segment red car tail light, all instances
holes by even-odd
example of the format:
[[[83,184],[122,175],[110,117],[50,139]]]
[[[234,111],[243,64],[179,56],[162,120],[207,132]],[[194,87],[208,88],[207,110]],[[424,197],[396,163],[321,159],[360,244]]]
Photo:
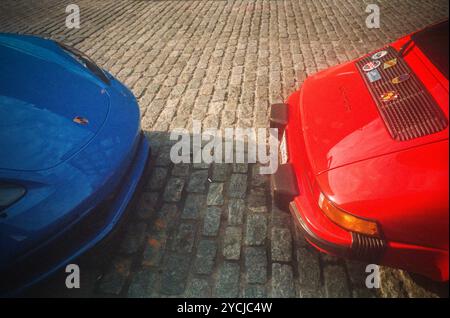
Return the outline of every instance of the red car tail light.
[[[379,237],[380,235],[377,223],[373,221],[362,219],[348,213],[336,207],[326,196],[321,193],[318,202],[319,206],[326,216],[333,222],[339,226],[347,230],[371,236]]]

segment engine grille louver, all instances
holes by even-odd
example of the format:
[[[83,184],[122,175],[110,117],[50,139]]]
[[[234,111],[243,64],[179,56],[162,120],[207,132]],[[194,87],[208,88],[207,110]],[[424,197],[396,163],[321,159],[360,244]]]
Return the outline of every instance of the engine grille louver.
[[[365,64],[372,61],[372,54],[358,61],[357,66],[375,101],[382,118],[392,138],[399,141],[404,141],[424,136],[438,132],[444,129],[448,126],[448,121],[445,115],[420,81],[405,62],[391,46],[384,49],[389,53],[380,59],[381,64],[377,69],[381,76],[380,80],[371,83],[362,68]],[[388,102],[382,102],[381,95],[393,90],[398,94],[398,98]],[[391,80],[404,74],[409,74],[409,79],[399,84],[393,84]],[[384,63],[397,57],[397,64],[387,69],[382,68]]]

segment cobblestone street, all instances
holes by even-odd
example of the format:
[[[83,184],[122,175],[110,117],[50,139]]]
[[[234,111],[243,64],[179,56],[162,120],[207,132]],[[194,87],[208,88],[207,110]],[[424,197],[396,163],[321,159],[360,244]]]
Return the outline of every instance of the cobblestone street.
[[[139,101],[143,127],[152,145],[152,168],[131,215],[130,221],[107,250],[95,250],[79,259],[81,271],[81,290],[67,290],[63,270],[29,292],[30,296],[83,297],[426,297],[448,297],[448,286],[421,280],[399,270],[382,268],[381,290],[370,290],[365,287],[365,264],[348,261],[321,254],[307,244],[297,231],[289,214],[279,211],[272,203],[268,177],[259,174],[256,164],[173,164],[169,157],[169,133],[176,128],[191,128],[192,120],[200,120],[204,128],[251,127],[268,127],[269,104],[281,102],[302,84],[308,75],[363,55],[401,36],[448,17],[448,0],[378,0],[381,11],[381,29],[368,29],[365,24],[367,1],[322,0],[246,1],[53,1],[7,1],[0,1],[0,32],[35,34],[63,41],[84,52],[128,86]],[[66,6],[71,3],[79,4],[81,14],[81,29],[65,28]]]

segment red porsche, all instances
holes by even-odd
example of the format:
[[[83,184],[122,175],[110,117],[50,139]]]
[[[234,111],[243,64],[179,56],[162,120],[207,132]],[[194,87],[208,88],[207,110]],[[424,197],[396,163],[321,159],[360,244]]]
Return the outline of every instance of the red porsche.
[[[301,88],[290,96],[284,104],[272,105],[270,122],[272,128],[278,128],[280,133],[280,165],[276,173],[270,176],[275,203],[282,209],[289,209],[307,241],[321,251],[331,254],[399,268],[420,274],[439,281],[449,281],[449,131],[448,127],[449,105],[449,37],[447,20],[414,33],[361,58],[320,72],[306,79]]]

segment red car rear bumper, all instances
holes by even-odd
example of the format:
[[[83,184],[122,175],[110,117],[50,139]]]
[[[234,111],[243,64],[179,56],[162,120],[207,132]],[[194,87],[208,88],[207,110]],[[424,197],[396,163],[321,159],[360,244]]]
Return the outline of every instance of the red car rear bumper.
[[[318,198],[321,192],[310,169],[310,164],[302,134],[301,123],[298,113],[301,91],[297,91],[289,97],[287,104],[273,105],[271,116],[271,127],[276,128],[285,133],[289,161],[281,165],[276,173],[271,176],[271,184],[275,203],[283,210],[289,209],[297,225],[307,241],[321,251],[330,254],[399,268],[424,275],[434,280],[443,281],[448,281],[448,251],[409,244],[388,241],[383,238],[376,238],[350,232],[340,227],[334,223],[323,213],[318,204]]]

